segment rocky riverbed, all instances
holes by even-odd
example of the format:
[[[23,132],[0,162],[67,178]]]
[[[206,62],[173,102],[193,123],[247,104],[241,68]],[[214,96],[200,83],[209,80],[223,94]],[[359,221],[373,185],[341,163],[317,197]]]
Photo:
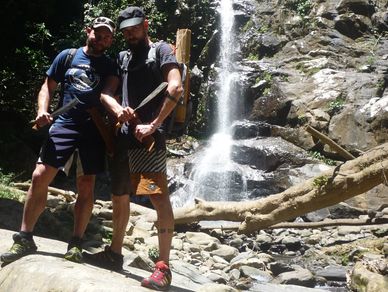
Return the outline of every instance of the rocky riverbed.
[[[351,207],[346,204],[342,204],[302,218],[296,218],[295,224],[322,216],[327,219],[378,217],[381,224],[354,226],[332,226],[316,228],[282,228],[262,230],[250,235],[238,235],[230,222],[216,222],[195,224],[188,226],[177,226],[172,245],[171,261],[176,287],[184,287],[190,291],[211,291],[207,287],[213,291],[311,291],[352,291],[386,291],[388,270],[388,208],[382,206],[379,210],[372,212]],[[144,220],[144,213],[149,209],[139,206],[133,206],[125,240],[125,268],[132,272],[132,269],[151,271],[157,252],[157,233],[153,223]],[[74,205],[74,198],[71,193],[66,199],[61,196],[49,196],[48,207],[39,221],[37,233],[44,236],[61,240],[62,250],[53,250],[59,258],[65,251],[66,241],[71,234],[71,212]],[[91,251],[96,251],[109,241],[112,230],[112,213],[110,201],[96,201],[91,222],[85,237],[85,248]],[[0,227],[17,231],[21,216],[22,204],[16,201],[1,199],[0,206]],[[380,290],[360,290],[366,279],[359,278],[365,273],[364,268],[380,280],[373,280]],[[33,268],[36,260],[42,266],[46,258],[23,261],[23,269]],[[12,275],[8,272],[17,262],[0,270],[0,278],[4,280]],[[10,233],[3,235],[1,249],[7,249],[6,243],[11,244]],[[71,263],[55,263],[58,274],[63,266]],[[78,291],[106,291],[95,289],[93,285],[87,289]],[[34,273],[30,274],[30,281],[34,280]],[[71,291],[64,288],[58,291]],[[129,285],[137,286],[135,282]]]

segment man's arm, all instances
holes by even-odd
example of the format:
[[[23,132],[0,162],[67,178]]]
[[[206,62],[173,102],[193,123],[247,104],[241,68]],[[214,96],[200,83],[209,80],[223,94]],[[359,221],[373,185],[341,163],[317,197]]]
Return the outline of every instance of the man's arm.
[[[54,92],[57,87],[58,83],[52,78],[48,77],[47,76],[39,92],[38,97],[38,106],[37,115],[35,119],[35,122],[38,127],[43,127],[43,126],[52,122],[52,118],[48,112],[50,102]]]
[[[108,111],[112,113],[118,120],[119,122],[123,123],[133,118],[134,112],[132,108],[128,107],[123,108],[118,102],[116,98],[115,99],[115,94],[120,83],[119,78],[115,76],[111,76],[107,78],[106,83],[100,97],[102,103]]]
[[[135,137],[140,141],[146,136],[150,135],[155,132],[158,127],[159,127],[172,111],[175,107],[177,103],[183,92],[180,72],[176,64],[166,64],[163,68],[163,74],[164,78],[168,83],[167,91],[165,99],[158,115],[150,124],[146,125],[143,124],[136,126],[135,133]]]
[[[166,96],[160,111],[158,115],[150,124],[156,127],[159,127],[172,111],[175,107],[181,96],[183,91],[181,80],[181,75],[179,70],[176,65],[172,64],[167,64],[163,69],[164,76],[164,80],[167,80],[168,84]]]

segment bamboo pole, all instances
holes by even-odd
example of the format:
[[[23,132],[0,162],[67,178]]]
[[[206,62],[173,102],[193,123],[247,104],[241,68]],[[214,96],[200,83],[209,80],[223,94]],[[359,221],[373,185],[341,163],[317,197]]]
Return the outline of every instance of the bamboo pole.
[[[176,58],[178,62],[186,65],[186,77],[184,81],[183,79],[184,85],[183,83],[184,90],[183,97],[182,101],[178,103],[175,115],[175,121],[179,123],[184,123],[186,119],[186,111],[187,103],[189,99],[190,91],[189,84],[190,78],[189,65],[190,59],[191,37],[191,29],[178,29],[176,39]]]

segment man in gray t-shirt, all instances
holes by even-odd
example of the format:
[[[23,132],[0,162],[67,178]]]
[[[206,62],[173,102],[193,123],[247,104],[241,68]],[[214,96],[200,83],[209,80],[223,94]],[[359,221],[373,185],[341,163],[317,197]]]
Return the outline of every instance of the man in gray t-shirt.
[[[148,22],[142,8],[131,6],[120,12],[118,19],[118,24],[129,49],[128,54],[129,61],[128,68],[121,68],[128,71],[128,80],[120,80],[123,85],[127,82],[127,87],[123,86],[122,90],[128,90],[119,104],[113,97],[118,86],[118,81],[107,86],[101,96],[102,102],[111,113],[123,124],[118,134],[111,172],[112,180],[112,195],[114,226],[112,241],[111,245],[106,247],[104,251],[93,255],[85,256],[85,260],[96,265],[112,269],[120,269],[122,265],[121,249],[129,215],[129,196],[131,192],[138,196],[147,195],[156,211],[158,218],[157,222],[159,245],[159,259],[155,266],[155,271],[152,276],[144,279],[141,285],[152,289],[165,290],[171,285],[171,272],[169,268],[169,256],[174,228],[173,214],[168,191],[166,169],[166,151],[163,124],[165,120],[174,108],[183,91],[179,68],[173,52],[169,45],[165,43],[159,43],[156,47],[156,60],[149,59],[149,53],[154,45],[148,37]],[[141,101],[163,81],[169,82],[166,92],[157,97],[138,112],[134,113],[133,108],[137,107]],[[155,146],[152,151],[148,151],[142,144],[144,138],[151,134],[155,140]],[[133,126],[133,119],[137,119],[142,122]],[[126,75],[122,70],[121,79]]]

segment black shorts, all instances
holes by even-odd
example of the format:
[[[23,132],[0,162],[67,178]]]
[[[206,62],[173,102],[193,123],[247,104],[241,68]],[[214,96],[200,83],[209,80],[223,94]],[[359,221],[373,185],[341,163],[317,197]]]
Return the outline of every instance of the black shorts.
[[[46,164],[64,171],[66,170],[66,165],[71,159],[77,148],[82,168],[82,174],[89,175],[97,174],[103,172],[105,168],[105,147],[103,139],[92,121],[88,121],[81,125],[65,125],[54,123],[49,130],[49,135],[41,150],[40,156],[38,162]]]

